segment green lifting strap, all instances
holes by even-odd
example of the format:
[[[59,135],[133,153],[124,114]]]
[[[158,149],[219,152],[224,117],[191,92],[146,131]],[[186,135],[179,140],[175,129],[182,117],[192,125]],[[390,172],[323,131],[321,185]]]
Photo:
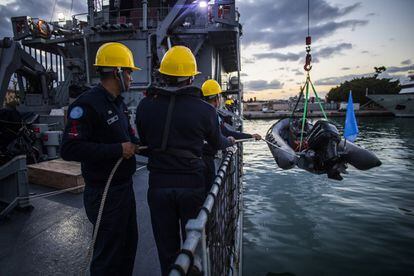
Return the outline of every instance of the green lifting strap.
[[[308,78],[309,80],[309,76],[308,74],[307,80],[305,86],[306,84],[306,92],[304,108],[302,119],[301,135],[300,142],[299,151],[301,151],[303,139],[303,134],[304,130],[305,122],[307,115],[308,102],[309,92],[309,85]]]
[[[319,97],[316,91],[312,82],[311,81],[309,77],[309,83],[310,83],[314,93],[317,101],[319,105],[325,119],[328,120],[327,116],[322,105]]]
[[[299,151],[302,149],[303,137],[305,122],[307,118],[308,109],[309,91],[309,84],[310,84],[315,95],[316,100],[318,103],[323,115],[326,120],[328,120],[327,116],[325,112],[319,97],[310,78],[309,74],[308,72],[305,85],[306,87],[306,94],[305,98],[304,109],[302,119],[301,135],[300,142]]]

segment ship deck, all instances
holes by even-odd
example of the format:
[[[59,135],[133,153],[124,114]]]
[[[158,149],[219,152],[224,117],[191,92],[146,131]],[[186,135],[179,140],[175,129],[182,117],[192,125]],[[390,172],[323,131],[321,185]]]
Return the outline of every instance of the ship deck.
[[[30,203],[34,208],[30,211],[13,211],[10,217],[0,223],[0,275],[78,275],[84,266],[87,252],[92,235],[92,226],[86,216],[83,206],[83,194],[64,193],[53,197],[38,199]],[[146,198],[148,186],[148,173],[145,168],[136,172],[133,178],[137,207],[137,215],[139,231],[139,238],[137,254],[135,260],[134,275],[160,275],[160,271],[157,253],[151,227],[149,210]],[[52,191],[52,189],[40,186],[30,185],[30,193],[38,194]]]

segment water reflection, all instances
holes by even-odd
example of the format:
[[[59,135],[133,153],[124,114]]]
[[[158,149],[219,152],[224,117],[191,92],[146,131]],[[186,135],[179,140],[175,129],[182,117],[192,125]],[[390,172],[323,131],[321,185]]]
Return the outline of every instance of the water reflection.
[[[296,275],[339,275],[410,274],[414,269],[414,258],[412,249],[414,245],[414,138],[413,119],[375,118],[358,119],[361,132],[356,143],[376,153],[382,162],[382,166],[365,172],[357,170],[350,166],[342,182],[327,179],[326,175],[314,175],[298,169],[284,171],[278,168],[264,143],[258,142],[245,144],[244,215],[244,275],[265,275],[269,272],[276,273],[290,272]],[[246,121],[245,131],[264,134],[274,121],[262,121]],[[343,125],[343,118],[335,119],[338,125]]]

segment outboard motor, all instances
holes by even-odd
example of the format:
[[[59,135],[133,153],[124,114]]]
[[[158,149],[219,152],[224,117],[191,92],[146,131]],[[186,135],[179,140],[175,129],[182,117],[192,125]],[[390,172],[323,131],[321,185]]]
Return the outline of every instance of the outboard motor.
[[[338,131],[336,127],[332,124],[327,121],[319,120],[314,125],[310,132],[309,132],[307,141],[308,143],[308,149],[314,151],[316,155],[314,166],[315,166],[314,170],[322,171],[326,171],[329,178],[339,180],[343,180],[339,173],[343,172],[343,164],[338,164],[340,157],[338,153],[338,145],[341,139]]]
[[[343,180],[341,174],[346,172],[348,163],[360,170],[367,170],[381,165],[381,161],[371,152],[350,142],[342,140],[336,126],[326,120],[320,120],[312,124],[305,124],[303,134],[300,119],[284,118],[273,124],[267,132],[264,140],[268,143],[269,148],[279,168],[285,170],[290,169],[296,166],[309,172],[316,174],[326,174],[329,178],[337,180]],[[301,138],[303,139],[301,144]]]

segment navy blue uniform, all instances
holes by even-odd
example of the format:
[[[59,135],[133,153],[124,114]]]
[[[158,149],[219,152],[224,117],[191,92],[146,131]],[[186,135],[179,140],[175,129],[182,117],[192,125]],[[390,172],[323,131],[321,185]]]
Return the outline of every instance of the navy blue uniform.
[[[199,88],[187,86],[179,89],[175,88],[168,89],[154,88],[148,89],[148,96],[139,103],[137,110],[137,129],[142,144],[149,147],[149,157],[148,161],[149,177],[148,203],[150,208],[152,225],[161,265],[162,274],[167,275],[170,267],[174,262],[180,247],[180,233],[179,220],[181,220],[182,236],[185,240],[184,227],[188,220],[196,217],[203,202],[205,186],[204,171],[205,166],[202,157],[203,144],[205,139],[215,149],[219,149],[227,140],[220,133],[216,111],[213,107],[200,99],[201,92]],[[168,117],[171,119],[168,134],[165,135],[166,122]],[[171,101],[176,101],[171,114],[167,116]],[[162,148],[163,140],[166,135],[166,148]]]
[[[205,164],[205,168],[204,172],[206,184],[205,189],[207,194],[210,190],[214,181],[214,178],[216,174],[216,171],[214,159],[216,154],[217,154],[217,150],[212,147],[208,143],[203,146],[203,160]],[[237,140],[238,139],[245,139],[254,137],[250,134],[234,131],[228,128],[220,117],[220,114],[218,117],[221,133],[226,137],[233,137]],[[224,149],[225,147],[220,148]]]
[[[109,177],[111,171],[117,161],[123,155],[122,142],[128,142],[138,143],[138,139],[134,135],[129,122],[128,111],[121,96],[114,98],[103,86],[98,85],[75,100],[68,110],[68,121],[64,133],[61,154],[63,159],[81,162],[82,175],[85,181],[84,202],[86,213],[91,223],[95,225],[104,187]],[[113,177],[106,201],[98,234],[94,249],[93,259],[91,265],[91,275],[132,275],[138,237],[135,201],[132,183],[132,176],[135,172],[136,166],[135,155],[129,159],[124,159],[121,163]]]

